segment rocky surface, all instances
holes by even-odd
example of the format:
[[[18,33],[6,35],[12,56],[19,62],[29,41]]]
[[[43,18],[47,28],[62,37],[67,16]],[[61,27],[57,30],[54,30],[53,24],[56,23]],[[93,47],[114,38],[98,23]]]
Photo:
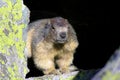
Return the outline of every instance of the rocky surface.
[[[103,69],[94,76],[92,80],[120,80],[120,46],[119,49],[116,50],[112,56]]]
[[[24,29],[27,25],[29,21],[29,10],[23,5],[23,1],[21,0],[0,0],[0,80],[24,80],[25,78],[25,76],[28,71],[27,67],[27,63],[26,58],[24,54],[25,43],[23,39],[23,31]]]
[[[38,80],[89,80],[100,70],[96,70],[92,69],[94,70],[84,70],[74,71],[69,73],[58,75],[47,75],[36,77],[30,77],[25,80],[35,80],[33,79]]]

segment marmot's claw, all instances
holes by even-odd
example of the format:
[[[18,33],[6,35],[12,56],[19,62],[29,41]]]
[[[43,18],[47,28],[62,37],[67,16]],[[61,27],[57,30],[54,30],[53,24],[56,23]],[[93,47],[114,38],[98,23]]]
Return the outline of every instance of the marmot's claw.
[[[65,73],[69,73],[71,71],[67,68],[64,68],[60,69],[60,71],[62,74]]]
[[[60,75],[61,73],[60,74],[59,70],[56,70],[52,72],[54,75]]]
[[[48,75],[52,74],[56,75],[60,75],[61,73],[60,74],[59,70],[55,70],[57,69],[53,70],[49,72],[48,70],[44,71],[44,74]]]

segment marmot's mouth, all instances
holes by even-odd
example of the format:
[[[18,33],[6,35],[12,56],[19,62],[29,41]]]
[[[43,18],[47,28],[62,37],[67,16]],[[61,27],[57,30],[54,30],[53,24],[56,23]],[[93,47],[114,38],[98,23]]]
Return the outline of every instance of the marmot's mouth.
[[[67,41],[65,40],[56,40],[56,43],[65,43]]]

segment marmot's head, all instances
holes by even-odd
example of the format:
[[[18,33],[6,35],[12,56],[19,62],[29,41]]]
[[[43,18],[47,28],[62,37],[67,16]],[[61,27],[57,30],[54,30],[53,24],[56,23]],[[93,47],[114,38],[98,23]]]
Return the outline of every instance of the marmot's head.
[[[52,28],[51,32],[53,39],[54,42],[57,43],[65,43],[67,41],[68,37],[68,30],[69,26],[68,25],[68,21],[65,19],[61,17],[54,17],[56,18],[52,18],[51,21],[51,28]]]

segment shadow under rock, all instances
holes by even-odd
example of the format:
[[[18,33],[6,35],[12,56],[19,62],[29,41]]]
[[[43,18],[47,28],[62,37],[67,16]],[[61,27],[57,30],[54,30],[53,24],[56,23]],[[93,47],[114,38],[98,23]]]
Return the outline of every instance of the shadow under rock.
[[[41,72],[43,71],[41,71],[36,68],[32,58],[28,58],[27,63],[28,63],[27,66],[29,70],[30,71],[26,74],[26,78],[35,77],[41,76],[45,75]]]
[[[79,70],[79,72],[75,77],[73,80],[91,80],[91,79],[96,73],[100,71],[100,69],[95,69],[91,70],[93,69],[89,70],[81,70],[83,69]]]

